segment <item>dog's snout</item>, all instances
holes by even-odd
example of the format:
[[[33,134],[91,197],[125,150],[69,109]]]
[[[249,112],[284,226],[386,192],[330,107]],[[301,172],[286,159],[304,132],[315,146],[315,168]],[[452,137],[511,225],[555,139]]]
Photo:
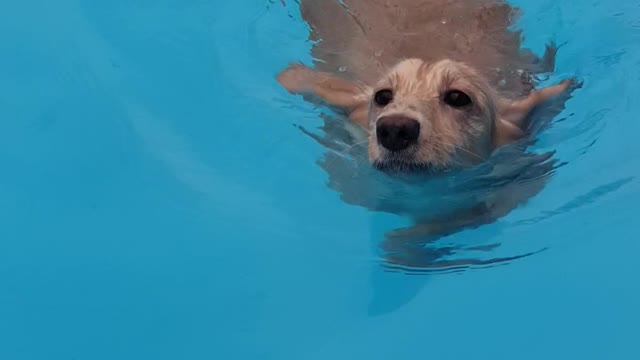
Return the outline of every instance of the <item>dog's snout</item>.
[[[413,119],[401,116],[390,116],[380,118],[377,123],[376,132],[378,143],[388,150],[391,151],[401,151],[416,143],[419,137],[420,131],[420,126],[419,122]]]

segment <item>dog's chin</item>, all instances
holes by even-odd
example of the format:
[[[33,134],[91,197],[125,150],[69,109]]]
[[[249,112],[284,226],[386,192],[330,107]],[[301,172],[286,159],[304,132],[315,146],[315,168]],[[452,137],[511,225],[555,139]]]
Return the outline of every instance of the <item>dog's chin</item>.
[[[372,161],[372,165],[378,170],[386,173],[395,174],[434,174],[445,170],[440,167],[428,162],[422,162],[409,158],[394,157],[394,158],[377,159]]]

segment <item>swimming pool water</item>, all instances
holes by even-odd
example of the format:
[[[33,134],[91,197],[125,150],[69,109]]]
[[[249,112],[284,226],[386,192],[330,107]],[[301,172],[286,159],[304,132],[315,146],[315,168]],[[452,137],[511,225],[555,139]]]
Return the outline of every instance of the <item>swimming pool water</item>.
[[[281,90],[273,76],[291,60],[309,61],[307,30],[293,1],[147,1],[27,0],[0,4],[0,289],[0,359],[415,359],[637,359],[640,355],[637,344],[640,296],[640,231],[636,217],[640,200],[639,111],[635,96],[640,90],[640,1],[514,0],[525,11],[519,25],[524,31],[527,45],[540,53],[549,39],[562,44],[552,80],[578,75],[585,83],[551,127],[539,136],[535,152],[556,151],[555,158],[563,163],[540,195],[496,223],[454,235],[451,243],[498,244],[487,256],[493,258],[537,251],[531,256],[493,267],[470,267],[454,273],[421,274],[383,271],[377,247],[385,231],[405,224],[402,218],[347,204],[327,184],[327,175],[316,163],[327,151],[293,125],[318,133],[320,111]]]

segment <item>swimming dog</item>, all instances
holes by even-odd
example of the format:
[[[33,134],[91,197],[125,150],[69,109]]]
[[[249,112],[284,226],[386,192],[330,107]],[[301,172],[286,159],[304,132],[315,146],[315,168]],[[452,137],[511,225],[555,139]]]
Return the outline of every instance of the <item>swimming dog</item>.
[[[302,16],[311,29],[313,65],[292,64],[276,76],[279,83],[291,93],[304,95],[309,101],[326,105],[344,113],[366,136],[368,158],[374,168],[393,174],[434,173],[467,168],[483,163],[498,149],[527,137],[532,126],[531,113],[558,98],[564,97],[579,84],[573,78],[538,90],[536,75],[554,71],[557,48],[553,43],[548,44],[542,58],[521,47],[522,39],[521,32],[511,29],[519,14],[519,9],[499,0],[301,0],[300,7]],[[541,184],[536,184],[531,190],[514,187],[493,192],[473,205],[438,218],[413,214],[418,224],[409,233],[433,236],[445,235],[466,227],[494,221],[539,191]],[[514,197],[514,191],[523,193]]]

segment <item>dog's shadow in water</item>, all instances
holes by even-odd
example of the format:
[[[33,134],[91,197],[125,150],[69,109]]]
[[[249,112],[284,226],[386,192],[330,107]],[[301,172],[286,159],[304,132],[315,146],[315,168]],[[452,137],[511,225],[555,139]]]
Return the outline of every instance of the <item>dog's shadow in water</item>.
[[[325,147],[327,151],[319,163],[329,176],[328,186],[339,194],[345,203],[369,209],[375,216],[389,214],[406,218],[412,225],[402,229],[385,228],[387,221],[372,221],[372,244],[382,261],[371,269],[372,295],[369,310],[370,315],[382,315],[395,311],[410,301],[421,291],[430,274],[461,272],[469,269],[502,265],[534,254],[544,249],[503,257],[491,256],[493,250],[502,244],[488,242],[501,234],[502,227],[498,220],[540,192],[560,164],[553,158],[553,153],[536,154],[527,150],[536,134],[547,126],[563,107],[564,99],[559,99],[557,107],[546,107],[547,111],[532,114],[531,137],[520,142],[498,149],[488,161],[473,168],[435,175],[419,174],[389,175],[374,169],[367,160],[367,141],[358,141],[345,126],[346,122],[342,116],[331,113],[324,113],[321,135],[299,128]],[[493,226],[483,228],[482,237],[476,235],[473,229],[488,224]],[[424,276],[398,276],[399,273]]]

